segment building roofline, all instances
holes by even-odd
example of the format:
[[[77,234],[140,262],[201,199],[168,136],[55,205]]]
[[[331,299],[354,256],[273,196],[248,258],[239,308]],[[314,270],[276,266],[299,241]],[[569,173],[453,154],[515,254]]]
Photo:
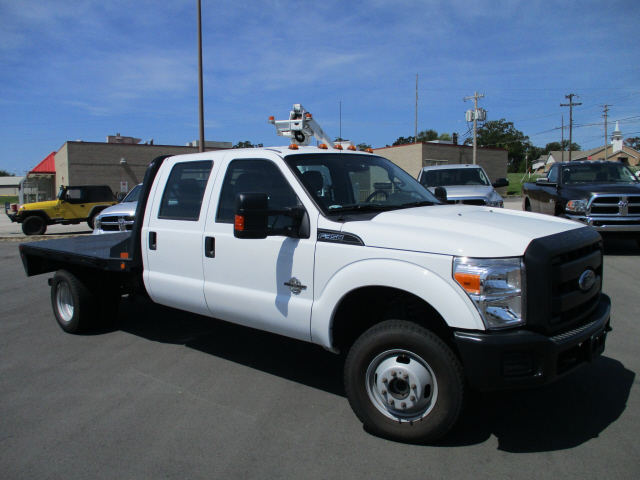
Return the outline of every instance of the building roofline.
[[[474,147],[470,145],[463,145],[445,144],[426,142],[418,142],[414,143],[399,145],[395,145],[376,148],[372,149],[375,150],[373,151],[386,149],[390,148],[405,147],[411,145],[425,144],[434,145],[441,147],[455,147],[470,148]],[[488,150],[492,150],[509,151],[505,148],[493,147],[485,147],[479,146],[478,149]]]

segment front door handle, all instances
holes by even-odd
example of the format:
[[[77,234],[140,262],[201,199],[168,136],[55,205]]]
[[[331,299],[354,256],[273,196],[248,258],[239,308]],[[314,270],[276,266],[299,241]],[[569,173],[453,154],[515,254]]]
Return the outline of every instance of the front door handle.
[[[213,237],[205,237],[205,256],[209,258],[215,258],[215,238]]]
[[[156,250],[157,248],[157,237],[156,232],[149,232],[149,240],[148,238],[149,245],[149,249],[152,250]]]

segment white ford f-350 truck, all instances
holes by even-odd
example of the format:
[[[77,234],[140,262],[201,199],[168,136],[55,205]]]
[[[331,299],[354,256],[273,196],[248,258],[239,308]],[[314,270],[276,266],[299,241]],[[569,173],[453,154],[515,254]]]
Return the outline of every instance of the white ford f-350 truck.
[[[602,293],[603,258],[601,237],[594,229],[563,219],[492,207],[445,205],[405,172],[384,158],[365,152],[293,145],[289,147],[232,150],[156,158],[145,174],[133,231],[20,244],[21,257],[28,276],[56,272],[49,280],[54,314],[61,328],[70,333],[79,333],[115,316],[122,295],[147,295],[156,303],[312,342],[345,357],[344,380],[346,395],[356,415],[372,432],[388,438],[411,442],[432,441],[448,432],[459,417],[467,387],[488,390],[544,385],[590,362],[603,352],[609,325],[610,299]]]

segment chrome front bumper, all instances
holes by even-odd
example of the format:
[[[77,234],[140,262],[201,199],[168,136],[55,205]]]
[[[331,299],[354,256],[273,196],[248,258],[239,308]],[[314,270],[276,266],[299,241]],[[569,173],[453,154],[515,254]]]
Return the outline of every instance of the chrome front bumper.
[[[596,217],[580,215],[566,215],[566,218],[576,221],[584,225],[592,227],[601,232],[640,232],[640,216],[634,217],[614,216],[598,216]]]

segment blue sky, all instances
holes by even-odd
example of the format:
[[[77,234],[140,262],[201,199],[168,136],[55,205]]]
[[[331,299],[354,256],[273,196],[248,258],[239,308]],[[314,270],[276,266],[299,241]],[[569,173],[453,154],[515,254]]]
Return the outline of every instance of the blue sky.
[[[469,130],[463,114],[471,105],[461,100],[477,91],[485,96],[480,102],[491,120],[508,119],[538,147],[560,139],[561,114],[568,121],[565,94],[576,93],[583,105],[574,109],[574,141],[586,149],[604,144],[601,104],[610,103],[610,123],[619,120],[622,133],[640,137],[640,2],[636,1],[411,1],[252,1],[234,2],[202,0],[204,65],[205,139],[275,145],[286,143],[267,121],[269,115],[286,119],[293,103],[302,103],[332,138],[339,135],[342,102],[342,137],[377,148],[393,143],[399,136],[413,136],[415,116],[415,80],[419,74],[418,128],[463,135]],[[142,0],[28,0],[0,0],[0,139],[3,144],[0,168],[21,175],[69,140],[103,142],[115,132],[168,145],[182,145],[198,138],[196,0],[163,2]]]

